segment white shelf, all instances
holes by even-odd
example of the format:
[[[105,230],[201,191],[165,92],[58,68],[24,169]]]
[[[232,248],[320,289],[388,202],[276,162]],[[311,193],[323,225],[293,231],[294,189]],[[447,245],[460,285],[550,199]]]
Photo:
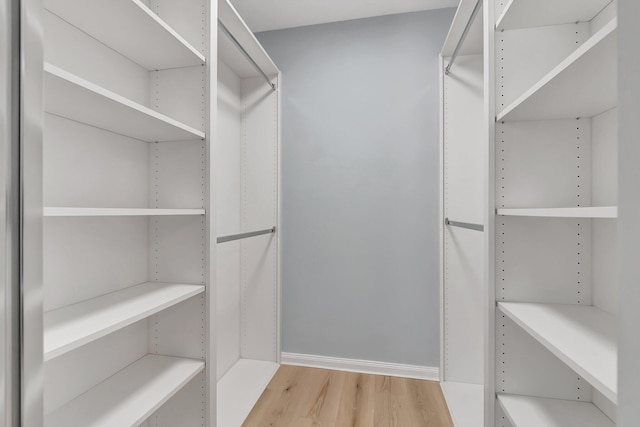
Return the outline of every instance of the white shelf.
[[[225,427],[240,427],[243,423],[280,366],[276,363],[249,359],[239,359],[232,367],[217,383],[217,425]]]
[[[204,56],[139,0],[45,0],[45,8],[49,10],[111,48],[150,71],[155,70],[205,64]]]
[[[201,293],[204,291],[204,286],[198,285],[148,282],[55,310],[44,313],[44,360],[47,361],[152,315]]]
[[[143,422],[191,380],[204,369],[204,362],[199,360],[153,355],[146,355],[140,359],[46,417],[45,423],[46,427],[114,427],[137,426]]]
[[[548,217],[567,218],[618,218],[618,209],[615,207],[583,207],[561,208],[503,208],[497,209],[497,215],[506,216]]]
[[[75,217],[98,216],[177,216],[200,215],[205,215],[205,209],[168,209],[146,208],[92,208],[70,207],[45,207],[43,213],[45,217]]]
[[[590,21],[612,1],[610,0],[564,0],[560,1],[554,0],[510,0],[504,9],[497,21],[496,28],[499,30],[505,30],[525,28]]]
[[[607,417],[592,403],[564,400],[533,397],[527,396],[499,394],[497,399],[512,425],[518,427],[616,427],[614,423]]]
[[[497,121],[562,119],[563,118],[591,117],[615,107],[617,103],[617,50],[616,46],[617,20],[615,18],[606,25],[533,86],[497,115]]]
[[[524,303],[511,303],[499,302],[498,306],[500,310],[610,400],[615,403],[617,399],[617,356],[616,321],[614,316],[591,306]]]
[[[44,67],[45,75],[45,111],[49,113],[67,118],[109,131],[145,141],[153,142],[192,140],[206,138],[204,133],[101,87],[50,64],[45,63]]]

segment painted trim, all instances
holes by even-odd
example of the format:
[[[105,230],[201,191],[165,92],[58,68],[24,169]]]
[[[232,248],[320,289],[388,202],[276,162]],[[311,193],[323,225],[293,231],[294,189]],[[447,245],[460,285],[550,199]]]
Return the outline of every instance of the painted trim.
[[[413,365],[408,365],[384,362],[341,358],[283,352],[281,355],[281,364],[288,365],[301,366],[370,374],[410,378],[435,381],[440,381],[439,368]]]

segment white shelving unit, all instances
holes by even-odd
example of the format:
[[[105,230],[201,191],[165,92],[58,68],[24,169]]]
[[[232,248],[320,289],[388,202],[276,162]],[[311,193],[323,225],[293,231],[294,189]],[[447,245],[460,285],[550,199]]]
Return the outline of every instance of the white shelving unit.
[[[505,395],[500,394],[497,398],[498,402],[513,426],[524,427],[614,427],[614,423],[600,412],[592,403],[553,399],[540,398],[527,396]]]
[[[501,303],[497,304],[500,310],[577,373],[614,403],[617,399],[617,358],[616,321],[614,316],[604,311],[591,306],[523,303]]]
[[[239,427],[243,422],[275,373],[280,363],[280,321],[279,212],[280,176],[279,163],[280,141],[280,121],[279,112],[281,75],[278,69],[233,7],[227,0],[218,1],[218,16],[220,23],[218,34],[218,118],[215,177],[216,181],[225,184],[217,187],[217,228],[219,237],[275,228],[277,233],[217,244],[217,287],[218,329],[217,354],[218,426]],[[241,51],[248,52],[249,60]],[[262,69],[267,79],[257,69]]]
[[[515,208],[517,209],[501,208],[497,209],[497,215],[504,216],[546,217],[565,218],[617,218],[618,214],[617,207],[574,207],[570,208]]]
[[[442,244],[441,281],[441,357],[440,375],[442,390],[456,427],[482,427],[484,394],[484,357],[483,324],[486,302],[483,298],[483,290],[486,285],[486,268],[482,254],[486,253],[485,244],[485,233],[446,225],[444,219],[486,226],[487,201],[482,197],[486,192],[486,139],[481,138],[484,132],[484,59],[483,10],[478,12],[470,27],[465,39],[458,49],[458,55],[447,75],[446,70],[476,6],[476,0],[462,0],[459,6],[441,53],[441,100],[443,108],[441,127],[441,153],[443,173],[441,200],[441,240]]]
[[[212,153],[210,91],[209,76],[216,74],[207,58],[217,49],[208,42],[216,5],[206,0],[122,0],[106,1],[46,0],[44,4],[44,88],[45,92],[44,147],[44,267],[44,427],[120,427],[156,425],[190,427],[213,426],[215,374],[214,333],[212,280],[209,276],[215,256],[215,214],[210,181]]]
[[[560,2],[517,0],[485,3],[485,12],[495,24],[484,30],[490,39],[490,72],[484,84],[488,94],[491,163],[491,223],[489,300],[495,303],[495,311],[490,308],[486,332],[490,349],[485,371],[488,378],[485,426],[500,427],[547,426],[554,427],[581,426],[608,427],[615,426],[617,395],[617,220],[617,47],[618,25],[615,0],[571,0]]]
[[[200,285],[157,283],[145,283],[69,306],[44,313],[44,359],[47,361],[152,315],[204,292],[204,287]]]
[[[147,355],[111,377],[48,416],[45,421],[46,425],[54,427],[81,426],[91,427],[124,426],[138,426],[180,390],[197,375],[203,371],[205,365],[203,361],[155,355]]]

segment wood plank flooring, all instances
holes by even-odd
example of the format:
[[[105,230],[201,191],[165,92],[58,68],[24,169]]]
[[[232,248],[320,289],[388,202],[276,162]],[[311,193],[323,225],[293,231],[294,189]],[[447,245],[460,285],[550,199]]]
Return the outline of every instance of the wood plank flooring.
[[[293,366],[283,365],[279,369],[244,423],[243,427],[425,427],[454,427],[443,395],[437,382]]]

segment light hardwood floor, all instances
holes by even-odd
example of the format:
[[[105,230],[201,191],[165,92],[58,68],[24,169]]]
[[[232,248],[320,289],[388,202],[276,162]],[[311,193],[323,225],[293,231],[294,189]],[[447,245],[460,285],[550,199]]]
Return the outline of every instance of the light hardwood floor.
[[[443,395],[437,382],[300,367],[282,365],[252,410],[242,427],[308,427],[312,426],[325,427],[454,427]]]

